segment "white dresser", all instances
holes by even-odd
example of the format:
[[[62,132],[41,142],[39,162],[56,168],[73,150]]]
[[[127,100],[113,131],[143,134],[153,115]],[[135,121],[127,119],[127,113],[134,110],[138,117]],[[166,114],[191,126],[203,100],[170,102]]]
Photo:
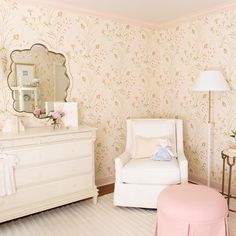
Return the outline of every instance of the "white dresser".
[[[55,207],[87,198],[92,197],[95,204],[97,200],[97,189],[95,185],[94,160],[94,142],[96,138],[96,129],[89,127],[81,127],[77,129],[58,129],[54,130],[50,127],[46,128],[31,128],[19,134],[0,134],[0,146],[3,152],[16,155],[18,163],[15,169],[15,177],[17,192],[9,196],[0,197],[0,222],[2,222]]]

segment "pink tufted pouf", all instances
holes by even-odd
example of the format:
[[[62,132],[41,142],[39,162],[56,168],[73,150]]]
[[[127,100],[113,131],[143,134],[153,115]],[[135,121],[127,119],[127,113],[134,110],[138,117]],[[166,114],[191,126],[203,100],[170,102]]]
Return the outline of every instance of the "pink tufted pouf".
[[[157,204],[157,216],[156,235],[159,236],[228,236],[228,227],[227,220],[228,210],[227,203],[223,196],[215,190],[206,186],[187,184],[177,185],[166,188],[160,193]]]

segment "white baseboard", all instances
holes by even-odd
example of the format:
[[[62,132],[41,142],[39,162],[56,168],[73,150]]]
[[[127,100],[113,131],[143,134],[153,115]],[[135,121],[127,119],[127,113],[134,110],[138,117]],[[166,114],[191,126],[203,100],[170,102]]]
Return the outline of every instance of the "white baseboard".
[[[193,175],[189,175],[189,181],[199,184],[207,185],[207,180],[201,177]],[[221,186],[221,182],[220,184],[216,182],[212,181],[211,182],[211,187],[217,189],[215,190],[221,191],[222,187]],[[231,193],[232,195],[236,195],[236,188],[231,187]],[[229,185],[225,184],[225,193],[228,189],[228,186]]]
[[[96,186],[99,187],[106,185],[113,184],[115,181],[115,176],[109,176],[105,177],[96,179]]]

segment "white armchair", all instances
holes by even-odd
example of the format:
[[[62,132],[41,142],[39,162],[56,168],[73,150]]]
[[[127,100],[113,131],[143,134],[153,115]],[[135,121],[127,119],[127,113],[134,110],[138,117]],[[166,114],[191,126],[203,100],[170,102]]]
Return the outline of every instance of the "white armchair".
[[[182,120],[172,119],[131,119],[127,121],[127,131],[126,148],[124,153],[115,159],[115,175],[116,173],[114,196],[114,205],[120,206],[150,208],[156,208],[157,198],[160,192],[169,185],[174,185],[187,182],[188,180],[188,163],[185,157],[183,147],[183,131]],[[171,137],[172,147],[173,152],[176,153],[177,158],[174,158],[170,161],[153,161],[148,158],[136,159],[131,158],[135,152],[135,136],[152,137]]]

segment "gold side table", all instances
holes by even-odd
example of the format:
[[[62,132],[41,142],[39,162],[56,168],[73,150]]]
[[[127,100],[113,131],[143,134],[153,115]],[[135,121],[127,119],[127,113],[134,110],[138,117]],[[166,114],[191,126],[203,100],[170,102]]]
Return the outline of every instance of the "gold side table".
[[[232,170],[233,167],[236,163],[236,151],[234,152],[230,151],[230,149],[229,149],[221,152],[221,154],[223,161],[222,179],[222,193],[225,197],[227,199],[227,203],[229,208],[229,211],[236,212],[236,210],[230,209],[230,199],[232,198],[236,199],[236,196],[232,196],[231,193],[231,188]],[[225,174],[226,170],[225,169],[226,163],[229,167],[228,190],[226,194],[225,192]]]

